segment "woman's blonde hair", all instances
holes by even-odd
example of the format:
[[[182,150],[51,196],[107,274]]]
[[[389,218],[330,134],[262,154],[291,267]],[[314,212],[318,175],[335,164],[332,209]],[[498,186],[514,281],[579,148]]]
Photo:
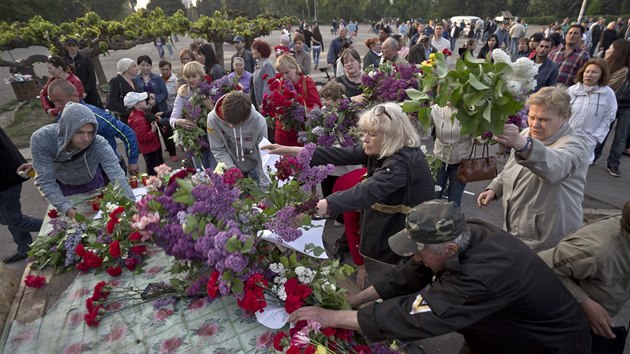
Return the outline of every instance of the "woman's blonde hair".
[[[412,125],[410,119],[402,110],[398,104],[390,102],[378,105],[363,114],[359,119],[358,126],[363,132],[383,132],[383,143],[378,158],[381,159],[392,155],[405,146],[410,147],[421,147],[421,140],[416,130]],[[386,111],[378,115],[376,112],[380,109],[377,107],[383,107]]]
[[[564,119],[568,119],[571,115],[570,95],[569,94],[564,86],[551,86],[547,87],[544,87],[535,93],[529,96],[528,103],[530,105],[541,105],[561,116]]]
[[[200,76],[203,80],[205,73],[204,66],[200,63],[196,61],[192,61],[185,64],[182,69],[181,73],[184,78],[189,77],[196,75]],[[189,89],[189,85],[187,84],[181,86],[178,90],[178,95],[186,95]]]
[[[287,71],[291,69],[295,69],[297,74],[302,74],[301,70],[299,65],[293,56],[289,54],[284,54],[279,57],[278,57],[276,61],[275,66],[277,72],[283,72]]]

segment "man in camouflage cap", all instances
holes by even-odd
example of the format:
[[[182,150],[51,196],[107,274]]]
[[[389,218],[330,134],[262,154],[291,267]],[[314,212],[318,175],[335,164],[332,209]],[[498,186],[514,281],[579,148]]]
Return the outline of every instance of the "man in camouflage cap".
[[[456,331],[464,336],[469,351],[473,353],[589,353],[590,339],[587,321],[578,304],[558,279],[538,256],[520,240],[493,225],[477,220],[466,220],[461,209],[451,202],[432,199],[411,209],[406,218],[406,228],[389,238],[390,247],[398,254],[412,257],[396,266],[387,276],[364,291],[349,297],[350,304],[354,307],[380,299],[384,302],[370,304],[357,311],[342,310],[338,311],[314,307],[303,307],[290,314],[289,321],[316,320],[323,326],[359,330],[371,340],[396,339],[409,342]]]

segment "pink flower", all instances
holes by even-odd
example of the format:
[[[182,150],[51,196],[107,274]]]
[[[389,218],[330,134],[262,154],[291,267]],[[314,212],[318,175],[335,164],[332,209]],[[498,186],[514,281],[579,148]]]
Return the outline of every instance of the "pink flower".
[[[182,342],[180,338],[176,337],[172,337],[161,342],[160,347],[160,353],[169,353],[173,352],[180,346]]]
[[[73,343],[65,347],[63,353],[66,354],[78,354],[87,349],[84,344],[84,343],[79,342],[77,343]]]
[[[103,337],[102,341],[109,342],[114,341],[118,341],[124,337],[124,336],[127,332],[127,327],[125,326],[121,326],[113,329],[110,333]]]
[[[202,298],[201,299],[197,299],[188,304],[187,308],[189,309],[187,310],[199,309],[205,306],[206,302],[206,300]]]
[[[274,333],[272,332],[267,332],[262,334],[256,338],[256,348],[259,349],[265,349],[269,348],[270,349],[273,345],[273,337]]]
[[[168,308],[162,308],[155,312],[154,316],[154,320],[157,321],[163,321],[172,315],[174,312],[172,309]]]
[[[212,336],[216,334],[219,328],[219,325],[215,323],[210,323],[212,324],[206,324],[204,325],[200,328],[196,330],[196,334],[200,336],[205,336],[207,337]]]
[[[46,278],[43,276],[38,276],[31,274],[30,274],[25,278],[24,282],[27,287],[35,288],[39,288],[43,286],[46,282]]]
[[[307,333],[300,331],[293,336],[292,335],[291,341],[291,345],[300,348],[304,348],[310,344],[310,338]]]

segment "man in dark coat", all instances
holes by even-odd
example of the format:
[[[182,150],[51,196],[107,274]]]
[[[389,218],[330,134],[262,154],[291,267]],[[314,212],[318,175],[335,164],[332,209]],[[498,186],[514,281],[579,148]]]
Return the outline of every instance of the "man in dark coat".
[[[350,305],[357,306],[381,298],[384,302],[371,304],[356,311],[337,311],[314,307],[303,307],[290,314],[289,321],[314,320],[320,323],[322,328],[333,327],[360,330],[371,340],[396,339],[403,341],[413,341],[457,331],[463,335],[471,353],[590,353],[589,328],[583,311],[561,282],[539,257],[523,243],[512,235],[482,221],[466,221],[460,208],[451,202],[431,200],[412,208],[407,217],[405,229],[389,238],[389,245],[395,253],[413,258],[402,262],[383,279],[364,291],[350,297]]]
[[[85,97],[79,97],[87,103],[100,108],[104,108],[96,85],[96,77],[94,67],[90,59],[83,56],[79,53],[79,43],[77,39],[73,38],[68,38],[65,42],[65,47],[67,51],[67,54],[65,58],[66,62],[74,67],[74,73],[81,81],[84,87]]]
[[[16,262],[27,258],[27,253],[30,249],[30,245],[32,241],[31,233],[40,231],[43,220],[23,215],[21,211],[20,197],[22,188],[22,183],[29,179],[21,177],[17,173],[18,167],[27,162],[17,148],[6,134],[2,128],[0,128],[0,164],[2,167],[0,170],[0,224],[7,226],[14,240],[18,247],[17,253],[4,259],[3,262],[7,264]]]

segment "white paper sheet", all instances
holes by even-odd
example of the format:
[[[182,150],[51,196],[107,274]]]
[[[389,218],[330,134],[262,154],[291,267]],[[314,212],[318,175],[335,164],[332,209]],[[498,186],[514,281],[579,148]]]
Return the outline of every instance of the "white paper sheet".
[[[268,230],[264,230],[263,233],[262,238],[273,243],[282,245],[286,247],[319,259],[328,259],[327,255],[324,251],[321,255],[317,256],[310,252],[305,252],[305,248],[307,244],[313,244],[322,248],[324,248],[323,235],[325,220],[313,220],[312,223],[315,226],[307,230],[301,229],[303,233],[301,237],[291,242],[282,242],[277,235]]]

